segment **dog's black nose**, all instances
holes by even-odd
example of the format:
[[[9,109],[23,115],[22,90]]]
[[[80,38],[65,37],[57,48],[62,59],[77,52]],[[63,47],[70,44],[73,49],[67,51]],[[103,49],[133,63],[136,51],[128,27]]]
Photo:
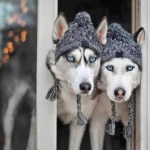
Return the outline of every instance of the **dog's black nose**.
[[[125,89],[121,88],[117,88],[114,92],[114,95],[117,97],[123,98],[124,97],[126,93]]]
[[[91,89],[91,84],[86,82],[84,82],[80,84],[80,88],[83,93],[88,93]]]

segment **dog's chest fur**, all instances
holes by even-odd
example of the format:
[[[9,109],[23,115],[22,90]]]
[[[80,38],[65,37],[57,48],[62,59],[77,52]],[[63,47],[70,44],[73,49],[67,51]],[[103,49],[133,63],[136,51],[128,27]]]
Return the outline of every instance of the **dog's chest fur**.
[[[57,114],[59,118],[60,119],[62,120],[64,124],[66,124],[70,123],[73,119],[77,118],[77,95],[73,93],[72,89],[69,87],[67,83],[61,83],[62,86],[60,96],[59,94],[59,98],[57,104]],[[91,98],[86,96],[82,96],[81,99],[81,104],[82,112],[87,119],[89,119],[97,102],[97,99],[91,100]]]
[[[102,92],[98,97],[98,102],[95,109],[94,108],[94,112],[93,117],[96,119],[100,118],[99,119],[99,121],[102,117],[103,118],[111,119],[112,111],[111,106],[111,102],[106,93],[107,92]],[[125,125],[127,125],[128,121],[129,114],[128,109],[128,104],[127,102],[124,102],[120,103],[115,103],[115,107],[116,113],[115,121],[123,121],[121,122]]]

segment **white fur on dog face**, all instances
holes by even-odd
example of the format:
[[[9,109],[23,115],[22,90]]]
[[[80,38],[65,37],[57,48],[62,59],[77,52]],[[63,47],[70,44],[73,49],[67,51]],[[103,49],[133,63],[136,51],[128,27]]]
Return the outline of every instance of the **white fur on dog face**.
[[[89,58],[90,56],[94,56],[97,57],[93,51],[89,49],[84,49],[80,47],[79,49],[76,49],[72,51],[72,52],[66,55],[60,57],[56,65],[57,70],[58,70],[62,73],[64,78],[63,80],[67,81],[67,82],[76,94],[82,94],[81,90],[80,89],[80,84],[84,82],[90,83],[91,85],[91,89],[88,94],[89,95],[91,94],[94,88],[94,80],[97,75],[99,71],[100,65],[100,58],[97,58],[95,62],[91,63],[89,62]],[[67,56],[72,56],[75,58],[75,62],[70,62],[67,60]]]
[[[141,73],[138,66],[129,59],[125,58],[115,58],[103,64],[102,67],[101,73],[102,73],[101,79],[104,84],[105,88],[107,92],[107,94],[111,100],[115,101],[115,97],[116,98],[114,94],[115,89],[120,88],[121,88],[125,89],[126,93],[123,100],[126,101],[129,99],[134,88],[135,89],[140,83],[140,81]],[[131,71],[126,71],[126,67],[129,66],[127,65],[134,66],[134,69]],[[109,65],[111,65],[115,68],[114,69],[113,71],[108,71],[106,67]]]

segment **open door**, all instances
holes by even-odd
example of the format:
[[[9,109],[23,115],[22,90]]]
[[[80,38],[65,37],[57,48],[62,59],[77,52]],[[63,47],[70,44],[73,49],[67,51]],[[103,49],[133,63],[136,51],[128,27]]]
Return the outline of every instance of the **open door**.
[[[81,11],[85,11],[89,13],[91,16],[95,28],[97,28],[100,21],[104,16],[107,16],[109,24],[113,22],[116,22],[122,25],[126,30],[130,32],[134,29],[134,25],[132,23],[133,16],[132,7],[132,1],[130,0],[125,0],[127,1],[121,0],[114,0],[113,2],[110,0],[100,0],[102,1],[96,0],[88,0],[90,1],[80,0],[73,1],[67,0],[58,0],[58,13],[63,11],[68,21],[69,22],[73,20],[75,16],[75,14]],[[115,150],[113,149],[122,150],[126,150],[126,142],[121,133],[123,127],[121,123],[117,123],[117,130],[115,136],[111,136],[106,133],[105,136],[104,146],[104,150]],[[62,125],[61,121],[58,120],[57,125],[57,150],[65,150],[68,148],[69,130],[69,126],[66,126]],[[87,127],[81,146],[81,149],[91,150],[88,129]]]

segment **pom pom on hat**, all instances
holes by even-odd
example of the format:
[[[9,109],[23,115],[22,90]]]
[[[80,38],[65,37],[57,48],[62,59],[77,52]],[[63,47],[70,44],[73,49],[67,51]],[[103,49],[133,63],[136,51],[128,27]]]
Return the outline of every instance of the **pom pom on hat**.
[[[86,26],[87,24],[91,24],[91,19],[89,14],[85,12],[79,12],[76,16],[74,21],[79,25],[77,26]]]

